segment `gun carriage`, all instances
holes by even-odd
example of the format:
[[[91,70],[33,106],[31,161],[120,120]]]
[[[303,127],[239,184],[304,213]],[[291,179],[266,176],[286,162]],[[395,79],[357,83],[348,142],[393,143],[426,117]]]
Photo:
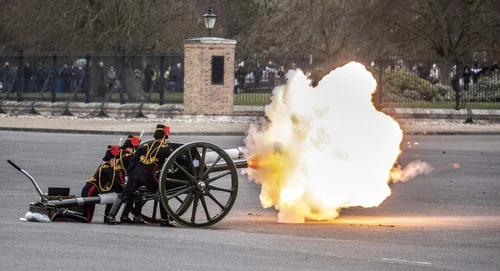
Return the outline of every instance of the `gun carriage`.
[[[149,222],[160,223],[160,208],[164,209],[174,221],[182,225],[190,227],[203,227],[210,226],[219,222],[229,213],[236,199],[238,191],[238,168],[248,168],[248,160],[243,158],[243,150],[239,148],[225,150],[214,144],[208,142],[198,141],[185,144],[168,142],[169,146],[174,150],[157,174],[159,181],[159,188],[157,192],[152,192],[143,187],[134,192],[134,201],[143,205],[143,219]],[[10,164],[27,176],[32,182],[40,196],[38,202],[30,202],[30,212],[45,214],[49,210],[60,211],[65,208],[95,204],[112,204],[117,197],[117,193],[101,194],[95,197],[79,197],[68,199],[49,200],[46,194],[42,193],[34,178],[9,159]],[[146,144],[152,141],[146,141],[141,144]]]

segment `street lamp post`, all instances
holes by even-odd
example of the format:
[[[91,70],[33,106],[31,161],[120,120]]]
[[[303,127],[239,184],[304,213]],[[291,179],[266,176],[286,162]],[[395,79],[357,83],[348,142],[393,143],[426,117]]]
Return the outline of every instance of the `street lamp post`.
[[[208,31],[209,37],[211,36],[211,30],[212,30],[214,26],[216,21],[217,15],[213,14],[212,11],[211,7],[209,7],[209,9],[208,13],[203,16],[205,24],[205,26]]]

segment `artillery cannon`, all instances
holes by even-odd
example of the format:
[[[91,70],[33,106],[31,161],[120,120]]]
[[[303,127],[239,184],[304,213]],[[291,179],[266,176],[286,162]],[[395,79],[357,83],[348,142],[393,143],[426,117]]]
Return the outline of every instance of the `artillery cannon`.
[[[204,227],[212,225],[222,220],[230,211],[236,199],[238,191],[238,168],[247,168],[249,164],[247,159],[243,159],[243,149],[239,148],[225,150],[214,144],[208,142],[198,141],[185,144],[167,142],[174,151],[165,162],[159,172],[159,190],[153,193],[142,187],[134,193],[134,201],[143,203],[143,218],[151,223],[160,222],[160,208],[164,209],[174,221],[182,225],[192,227]],[[94,204],[112,204],[117,197],[117,193],[102,194],[95,197],[78,197],[70,199],[48,200],[45,194],[40,189],[33,177],[8,159],[10,164],[27,176],[32,182],[40,196],[39,201],[30,203],[30,211],[43,214],[50,210],[59,211],[64,208]],[[141,145],[148,144],[153,140],[141,143]]]

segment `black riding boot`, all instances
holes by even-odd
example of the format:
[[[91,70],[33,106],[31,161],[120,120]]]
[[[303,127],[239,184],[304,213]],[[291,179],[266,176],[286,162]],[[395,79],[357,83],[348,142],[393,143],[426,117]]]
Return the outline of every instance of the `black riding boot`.
[[[109,216],[110,211],[112,207],[112,204],[107,204],[105,208],[104,217],[104,223],[106,224],[108,222]]]
[[[141,224],[147,224],[147,222],[143,220],[142,215],[142,206],[141,202],[136,202],[134,205],[134,217],[133,219],[134,223]]]
[[[113,204],[106,204],[105,210],[104,214],[106,215],[104,216],[109,216],[111,208],[112,208]]]
[[[133,206],[133,201],[128,201],[125,205],[125,206],[122,212],[120,219],[120,223],[125,224],[133,224],[134,222],[133,220],[129,218],[129,214]]]
[[[121,206],[123,202],[121,198],[119,197],[117,197],[114,203],[111,208],[108,218],[107,224],[110,225],[114,225],[116,224],[116,220],[115,217]]]

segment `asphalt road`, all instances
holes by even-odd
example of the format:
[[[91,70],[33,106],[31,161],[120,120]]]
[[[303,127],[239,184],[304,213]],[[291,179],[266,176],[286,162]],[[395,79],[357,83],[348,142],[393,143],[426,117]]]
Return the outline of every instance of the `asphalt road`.
[[[21,222],[19,218],[27,212],[29,202],[38,199],[35,189],[27,178],[7,163],[7,159],[13,160],[35,178],[44,192],[50,186],[70,187],[72,193],[79,194],[84,183],[101,161],[105,146],[120,141],[116,136],[6,132],[0,132],[0,270],[137,270],[143,268],[149,270],[405,270],[500,270],[500,136],[405,136],[400,163],[407,163],[418,158],[432,165],[435,169],[431,175],[421,175],[410,181],[391,185],[392,195],[376,208],[352,208],[343,210],[341,216],[333,221],[298,224],[278,224],[275,210],[260,208],[259,187],[241,175],[238,197],[232,210],[224,220],[212,227],[200,229],[182,227],[164,228],[153,225],[142,226],[128,225],[107,226],[102,224],[103,206],[97,205],[95,219],[91,224],[62,222],[46,223]],[[215,143],[225,149],[242,145],[242,137],[178,137],[175,141],[184,142],[203,140]],[[420,143],[409,148],[407,141]]]

